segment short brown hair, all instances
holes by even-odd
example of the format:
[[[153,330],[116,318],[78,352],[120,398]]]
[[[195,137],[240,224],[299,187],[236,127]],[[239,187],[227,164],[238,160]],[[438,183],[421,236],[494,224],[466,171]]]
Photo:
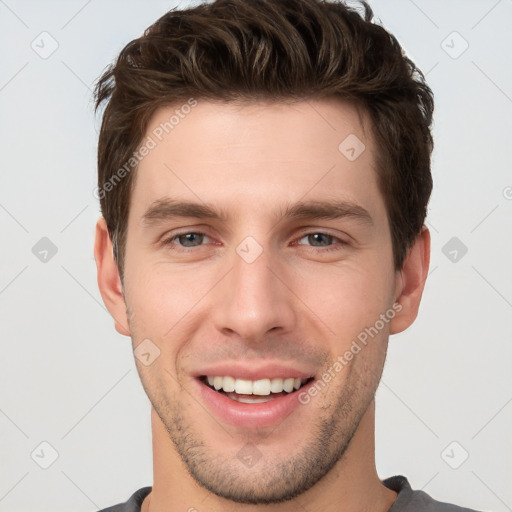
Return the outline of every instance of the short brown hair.
[[[101,207],[113,245],[115,258],[122,278],[128,214],[134,177],[125,166],[143,140],[151,115],[159,108],[192,98],[223,101],[256,100],[278,101],[337,97],[354,103],[370,116],[373,136],[378,149],[377,161],[378,185],[386,205],[392,240],[395,271],[401,269],[407,253],[423,225],[432,188],[430,161],[433,144],[430,128],[433,110],[433,95],[422,74],[405,54],[395,37],[373,21],[372,9],[362,1],[363,13],[338,2],[310,0],[217,0],[188,9],[169,11],[145,31],[142,36],[130,42],[100,78],[95,88],[96,110],[106,101],[98,144],[98,188]]]

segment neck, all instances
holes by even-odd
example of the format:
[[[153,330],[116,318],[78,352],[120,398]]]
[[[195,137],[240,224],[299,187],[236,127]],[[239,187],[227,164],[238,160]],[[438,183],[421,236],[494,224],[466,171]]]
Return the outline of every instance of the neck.
[[[307,491],[287,502],[268,505],[249,505],[236,503],[217,496],[199,485],[187,471],[158,415],[152,408],[153,461],[154,483],[152,491],[143,503],[142,512],[174,512],[186,510],[195,511],[207,510],[211,512],[253,512],[263,509],[267,512],[293,512],[300,508],[312,512],[353,512],[363,510],[370,510],[378,512],[387,512],[395,500],[397,494],[384,486],[377,475],[375,464],[375,447],[374,436],[375,414],[375,404],[373,400],[364,415],[345,453],[328,474]]]

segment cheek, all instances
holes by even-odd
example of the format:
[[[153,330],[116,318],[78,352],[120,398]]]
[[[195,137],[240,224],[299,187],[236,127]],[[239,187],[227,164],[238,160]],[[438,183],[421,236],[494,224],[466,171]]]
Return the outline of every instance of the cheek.
[[[135,320],[135,330],[141,335],[162,340],[166,337],[171,336],[175,327],[182,326],[186,318],[213,285],[217,274],[213,272],[199,271],[190,267],[172,267],[167,263],[157,263],[150,266],[134,265],[126,282],[126,293],[131,312]]]
[[[384,268],[378,261],[364,261],[362,259],[358,262],[352,261],[346,261],[339,265],[332,265],[323,267],[317,264],[301,268],[294,276],[294,292],[300,297],[310,310],[318,316],[328,330],[327,334],[333,337],[339,343],[348,343],[366,327],[373,324],[391,305],[390,301],[392,296],[392,281],[388,268]]]

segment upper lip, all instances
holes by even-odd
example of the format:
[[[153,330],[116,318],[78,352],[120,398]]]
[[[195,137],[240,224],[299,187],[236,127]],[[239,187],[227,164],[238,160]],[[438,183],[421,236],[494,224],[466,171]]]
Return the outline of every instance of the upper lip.
[[[229,376],[235,378],[255,381],[255,380],[279,378],[300,378],[304,380],[314,376],[314,372],[305,370],[275,362],[267,362],[263,364],[249,366],[238,361],[231,361],[208,366],[194,372],[193,376],[198,378],[204,376]]]

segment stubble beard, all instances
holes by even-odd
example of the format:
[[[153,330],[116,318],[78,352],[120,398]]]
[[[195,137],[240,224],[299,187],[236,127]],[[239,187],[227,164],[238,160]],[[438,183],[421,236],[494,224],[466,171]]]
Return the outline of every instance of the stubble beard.
[[[165,391],[161,387],[154,400],[149,394],[151,402],[188,472],[198,484],[220,497],[238,503],[260,505],[280,503],[291,500],[308,490],[328,474],[337,463],[342,460],[363,417],[374,397],[380,376],[375,382],[367,375],[356,375],[351,366],[350,373],[341,390],[331,390],[317,410],[320,417],[303,428],[303,435],[309,438],[298,451],[281,460],[263,456],[252,467],[248,467],[236,456],[226,456],[214,450],[214,446],[207,446],[198,427],[205,422],[195,422],[185,414],[187,409],[178,402],[166,397]],[[264,446],[270,446],[271,433]],[[241,449],[244,443],[234,439]],[[312,403],[298,407],[313,407]],[[286,429],[287,417],[282,426]],[[326,388],[322,393],[328,393]]]

